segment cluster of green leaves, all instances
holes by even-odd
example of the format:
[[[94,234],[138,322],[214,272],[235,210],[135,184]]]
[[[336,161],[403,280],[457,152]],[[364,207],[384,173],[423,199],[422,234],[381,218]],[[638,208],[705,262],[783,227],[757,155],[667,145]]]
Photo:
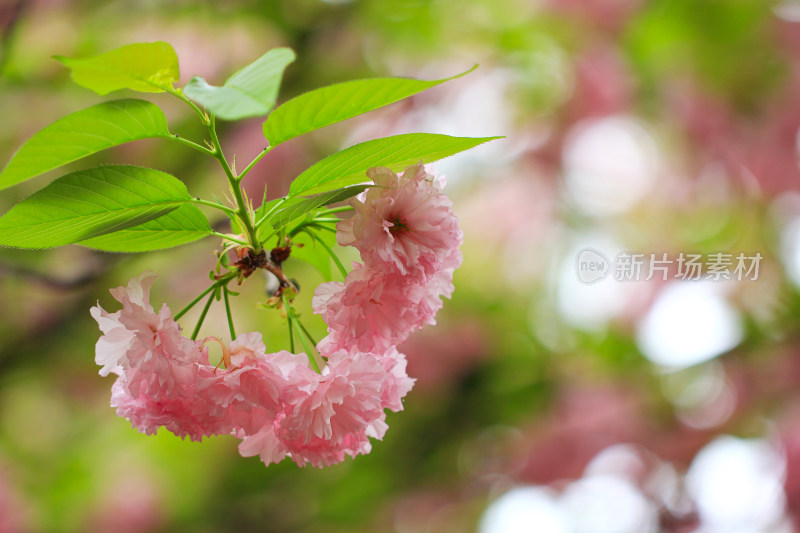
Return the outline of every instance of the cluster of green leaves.
[[[348,199],[366,188],[366,169],[381,165],[399,171],[420,161],[428,163],[473,147],[492,138],[464,138],[422,133],[399,135],[361,143],[326,157],[302,172],[292,183],[288,196],[265,203],[257,209],[244,197],[240,182],[253,166],[274,147],[295,137],[404,99],[443,82],[396,78],[379,78],[350,81],[310,91],[275,107],[284,70],[296,59],[292,49],[275,48],[234,74],[220,87],[196,76],[182,89],[173,86],[179,78],[178,58],[170,45],[163,42],[131,44],[100,55],[81,59],[56,57],[71,70],[73,81],[102,95],[124,89],[148,93],[168,92],[190,105],[208,129],[210,139],[205,146],[171,133],[164,113],[153,102],[128,98],[101,103],[65,116],[32,136],[16,153],[0,174],[0,190],[111,147],[146,138],[170,139],[220,160],[236,204],[229,206],[192,196],[180,179],[155,169],[129,165],[98,166],[64,175],[14,206],[0,220],[0,247],[47,248],[75,243],[101,250],[119,252],[142,252],[182,245],[216,233],[197,204],[217,208],[231,218],[233,230],[247,237],[227,236],[231,243],[245,244],[258,252],[273,235],[304,233],[312,238],[312,249],[298,254],[316,266],[323,264],[314,254],[325,254],[332,237],[313,230],[313,224],[328,205]],[[238,175],[226,162],[215,131],[215,119],[236,120],[267,115],[263,130],[269,146]]]

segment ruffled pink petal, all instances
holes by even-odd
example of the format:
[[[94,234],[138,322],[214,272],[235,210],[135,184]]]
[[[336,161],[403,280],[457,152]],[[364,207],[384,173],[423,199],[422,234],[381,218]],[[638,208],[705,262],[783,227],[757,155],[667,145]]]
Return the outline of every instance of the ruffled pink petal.
[[[396,175],[390,169],[381,167],[369,169],[368,175],[378,186],[369,189],[363,200],[355,199],[350,202],[355,210],[354,216],[337,224],[337,241],[344,246],[356,246],[366,266],[376,268],[387,273],[394,273],[424,281],[441,269],[443,261],[462,243],[463,237],[448,197],[441,192],[442,183],[420,164],[409,168],[401,175]]]

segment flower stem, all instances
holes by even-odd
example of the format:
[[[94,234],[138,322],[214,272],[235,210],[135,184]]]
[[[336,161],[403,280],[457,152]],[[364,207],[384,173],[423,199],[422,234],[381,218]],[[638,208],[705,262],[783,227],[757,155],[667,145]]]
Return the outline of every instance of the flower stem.
[[[237,205],[237,209],[229,211],[228,215],[236,214],[244,226],[247,233],[250,247],[256,252],[260,252],[261,248],[250,214],[250,210],[244,199],[240,183],[241,177],[237,178],[228,163],[221,148],[215,126],[215,116],[207,114],[183,94],[182,89],[168,89],[169,93],[179,98],[192,108],[200,118],[202,123],[207,127],[212,142],[213,150],[209,150],[193,142],[176,137],[173,138],[216,158],[219,162],[228,179],[231,190]],[[246,174],[259,159],[269,151],[269,146],[244,170]]]
[[[219,203],[202,199],[198,197],[191,199],[191,202],[199,205],[203,205],[217,209],[223,211],[227,214],[231,216],[235,216],[238,212],[234,209]]]
[[[216,295],[215,292],[212,292],[209,297],[203,309],[196,325],[190,338],[193,340],[196,340],[200,329],[204,321],[212,303]]]
[[[238,176],[238,180],[241,181],[250,171],[268,152],[272,150],[273,146],[268,146],[258,154]]]
[[[190,310],[206,295],[217,287],[222,284],[227,285],[228,282],[235,277],[235,274],[223,277],[216,281],[193,300],[190,303],[174,316],[174,320],[178,320],[186,314]]]
[[[319,224],[311,223],[307,225],[318,229],[324,230],[335,233],[338,231],[334,228],[332,228],[323,224]]]
[[[169,138],[179,142],[191,148],[207,155],[213,156],[214,152],[206,147],[187,139],[183,138],[176,134],[172,134]]]
[[[300,320],[296,317],[295,317],[298,325],[302,331],[305,335],[306,339],[307,338],[315,347],[317,343],[313,338],[310,333]]]
[[[226,284],[222,286],[223,292],[223,296],[224,300],[231,339],[232,341],[236,339],[236,334],[233,321],[229,299],[229,292]]]
[[[285,294],[282,294],[281,297],[286,311],[289,333],[290,348],[290,352],[294,353],[295,351],[293,331],[293,315],[291,306]]]
[[[311,336],[300,320],[291,304],[285,294],[280,295],[285,308],[289,328],[290,346],[290,350],[293,354],[295,351],[294,338],[293,333],[296,325],[299,330],[299,337],[311,366],[317,373],[321,373],[320,365],[317,359],[318,356],[314,347],[316,344]],[[314,346],[308,345],[309,340]]]
[[[214,148],[214,156],[219,162],[227,178],[238,209],[237,214],[243,225],[247,233],[249,243],[251,248],[257,253],[261,251],[261,246],[257,238],[257,234],[250,214],[250,210],[244,199],[242,190],[239,181],[231,169],[222,150],[215,127],[215,117],[212,115],[207,126]]]
[[[255,225],[258,229],[264,222],[268,220],[271,216],[288,198],[284,197],[257,221]]]
[[[249,242],[243,241],[222,233],[214,231],[210,233],[213,235],[221,238],[238,244],[246,247],[249,246]]]
[[[334,251],[318,236],[309,229],[306,228],[302,230],[309,235],[309,236],[323,247],[333,260],[343,277],[347,277],[348,272]]]
[[[217,284],[215,283],[206,289],[184,308],[179,312],[175,315],[174,319],[178,320],[182,317],[198,303],[203,297],[216,288]]]
[[[302,344],[309,358],[309,361],[312,367],[317,373],[321,373],[321,367],[322,365],[318,359],[319,356],[316,350],[316,343],[293,309],[291,309],[291,313],[293,316],[295,322],[299,328],[301,333],[300,338]],[[310,340],[311,345],[307,344]]]
[[[318,215],[323,215],[323,216],[336,213],[353,211],[355,209],[351,206],[339,206],[341,207],[330,208],[325,210],[318,213]]]
[[[166,89],[169,93],[177,97],[183,101],[193,109],[198,115],[204,125],[208,126],[210,121],[208,115],[203,111],[193,102],[185,96],[180,88],[176,89],[172,88],[173,89]]]
[[[317,359],[318,356],[314,347],[309,345],[308,341],[313,342],[301,322],[295,316],[295,320],[300,327],[301,331],[300,339],[313,370],[317,373],[321,373],[320,365]]]

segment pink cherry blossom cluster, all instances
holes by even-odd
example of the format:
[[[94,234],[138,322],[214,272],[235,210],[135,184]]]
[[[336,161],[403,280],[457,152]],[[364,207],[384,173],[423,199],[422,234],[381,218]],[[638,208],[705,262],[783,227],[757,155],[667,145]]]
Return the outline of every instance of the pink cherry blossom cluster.
[[[442,183],[417,165],[399,177],[387,169],[372,169],[368,175],[379,185],[354,202],[355,217],[339,224],[337,235],[340,244],[357,246],[365,263],[356,265],[343,283],[324,283],[317,289],[313,303],[316,312],[323,314],[330,334],[317,345],[327,363],[319,374],[310,368],[307,354],[268,353],[259,333],[242,334],[228,346],[214,336],[197,342],[183,336],[166,303],[157,313],[148,301],[154,275],[147,274],[111,291],[123,308],[111,314],[98,305],[91,310],[103,333],[95,348],[101,375],[117,374],[110,404],[139,431],[152,435],[162,426],[179,436],[201,441],[203,436],[231,434],[242,440],[238,449],[243,456],[259,456],[266,465],[290,457],[299,467],[309,463],[319,468],[371,450],[370,438],[382,438],[387,429],[384,410],[402,411],[402,399],[415,383],[406,373],[406,359],[395,347],[413,330],[432,320],[441,305],[440,296],[452,294],[452,272],[462,261],[458,250],[462,237],[448,199],[441,192]],[[222,346],[226,368],[210,365],[207,344],[216,341]]]
[[[320,349],[326,351],[344,350],[380,352],[391,349],[406,340],[410,333],[426,324],[435,324],[435,316],[442,305],[441,296],[450,297],[454,289],[452,281],[454,271],[463,260],[459,250],[463,237],[449,199],[442,191],[444,180],[430,173],[421,164],[409,168],[400,176],[386,168],[370,168],[368,175],[376,185],[351,203],[355,210],[355,216],[337,223],[337,242],[343,246],[355,246],[359,251],[364,264],[356,263],[344,282],[327,282],[318,286],[312,303],[315,313],[321,314],[328,327],[329,335],[320,342]]]

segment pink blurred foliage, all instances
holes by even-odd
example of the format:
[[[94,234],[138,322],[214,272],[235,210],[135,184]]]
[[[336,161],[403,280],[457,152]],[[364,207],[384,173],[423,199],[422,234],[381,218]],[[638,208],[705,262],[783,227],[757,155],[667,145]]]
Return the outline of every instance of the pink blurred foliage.
[[[31,521],[30,508],[26,503],[13,485],[8,469],[4,467],[0,463],[0,533],[27,533],[31,531]]]
[[[74,4],[74,0],[32,0],[30,3],[32,8],[41,9],[50,9],[62,7],[66,7],[72,4]],[[3,2],[6,4],[11,4],[11,2]]]
[[[524,439],[517,443],[515,453],[524,458],[524,465],[513,477],[518,482],[558,486],[583,476],[588,464],[597,473],[596,457],[604,450],[621,442],[637,451],[638,460],[622,470],[623,463],[606,462],[606,467],[617,468],[614,473],[630,478],[651,500],[658,501],[657,494],[649,492],[647,480],[663,464],[673,464],[679,472],[685,472],[699,452],[722,432],[733,430],[751,418],[765,401],[780,401],[783,406],[779,415],[775,443],[786,457],[787,469],[784,485],[788,510],[796,523],[800,522],[800,396],[796,392],[800,379],[800,363],[797,357],[797,348],[790,345],[773,351],[756,366],[735,356],[724,360],[725,375],[735,392],[736,403],[732,416],[714,427],[697,429],[665,419],[660,422],[652,417],[652,405],[630,387],[616,386],[572,386],[564,391],[548,417],[531,425],[523,431]],[[660,515],[662,531],[685,533],[697,530],[697,514],[685,504],[677,515],[663,508]]]
[[[406,494],[391,503],[386,521],[395,526],[393,530],[405,533],[453,533],[465,530],[473,522],[470,518],[464,515],[463,509],[459,504],[459,495],[445,491],[438,491],[433,488]]]
[[[527,461],[520,473],[520,479],[531,483],[548,484],[559,480],[579,478],[589,460],[606,447],[621,442],[640,442],[648,431],[648,423],[642,412],[642,399],[631,389],[620,386],[611,386],[583,388],[574,385],[564,390],[549,416],[527,429],[524,448],[519,451],[527,456]]]
[[[486,182],[479,183],[476,190],[457,205],[457,210],[465,235],[470,243],[478,242],[490,246],[501,244],[513,238],[515,234],[523,234],[526,242],[531,245],[542,240],[548,234],[556,215],[555,192],[553,185],[537,168],[533,167],[513,175]],[[492,224],[487,224],[487,220],[491,220]]]
[[[487,332],[477,317],[461,319],[454,324],[440,324],[435,328],[425,329],[414,334],[398,348],[407,355],[408,363],[408,372],[417,379],[416,387],[418,391],[436,394],[443,394],[461,377],[473,370],[489,354],[488,347]]]
[[[575,385],[563,391],[550,416],[526,429],[525,445],[519,451],[527,456],[527,462],[520,474],[521,479],[528,482],[548,484],[559,480],[579,478],[590,459],[609,446],[620,443],[634,443],[645,447],[664,459],[685,465],[716,434],[712,431],[700,431],[680,425],[659,426],[647,410],[647,406],[641,395],[631,387],[616,385],[582,387]]]
[[[613,41],[601,39],[599,43],[593,41],[592,46],[581,51],[575,56],[573,65],[574,77],[572,94],[560,109],[549,134],[543,143],[532,143],[531,157],[554,177],[560,173],[564,144],[574,125],[582,120],[629,113],[635,101],[637,87],[634,76],[620,49]]]
[[[626,23],[643,3],[641,0],[547,0],[544,4],[545,8],[553,12],[564,16],[572,21],[581,22],[594,29],[600,29],[614,33],[623,29]]]
[[[800,22],[792,20],[786,20],[776,16],[772,21],[772,34],[776,43],[785,52],[787,57],[792,63],[793,68],[800,68],[800,30]]]
[[[800,399],[795,398],[791,407],[780,424],[780,443],[785,454],[786,462],[786,477],[784,481],[784,489],[787,500],[787,510],[796,523],[800,523]]]
[[[95,506],[95,511],[89,521],[90,525],[88,530],[92,533],[145,533],[163,530],[166,518],[162,494],[157,483],[152,479],[140,473],[129,471],[122,476],[118,477],[108,489],[101,495],[100,500]]]
[[[635,82],[627,64],[618,49],[613,44],[601,44],[584,51],[575,58],[575,85],[573,95],[566,105],[565,112],[574,122],[583,118],[611,115],[627,111],[635,98]]]
[[[256,207],[260,205],[265,187],[267,187],[267,198],[272,199],[284,196],[288,191],[290,182],[312,163],[305,139],[294,139],[276,147],[249,172],[243,183],[246,193]],[[236,154],[236,170],[241,173],[251,160],[269,144],[262,133],[262,119],[240,122],[225,134],[226,151],[229,161]]]
[[[754,408],[766,401],[780,402],[780,409],[776,417],[776,436],[778,445],[786,459],[786,476],[784,482],[787,512],[792,518],[795,524],[800,525],[800,392],[800,356],[800,347],[795,339],[793,344],[774,350],[761,364],[754,368],[741,365],[738,371],[739,377],[735,381],[739,383],[738,389],[742,392],[743,401],[739,412],[748,413],[747,408]]]
[[[737,114],[730,103],[690,82],[685,81],[676,83],[671,87],[667,96],[667,104],[672,111],[674,118],[687,134],[692,150],[691,154],[698,168],[714,162],[721,162],[732,176],[739,182],[748,185],[755,180],[761,193],[772,196],[787,190],[797,190],[800,186],[800,171],[797,164],[797,134],[800,127],[800,101],[796,98],[800,85],[800,69],[796,69],[777,94],[761,109],[755,110],[749,115]]]
[[[778,431],[779,443],[786,459],[786,476],[784,482],[784,490],[786,497],[786,510],[796,525],[800,525],[800,396],[795,394],[788,404],[782,417],[778,423],[779,433]]]

